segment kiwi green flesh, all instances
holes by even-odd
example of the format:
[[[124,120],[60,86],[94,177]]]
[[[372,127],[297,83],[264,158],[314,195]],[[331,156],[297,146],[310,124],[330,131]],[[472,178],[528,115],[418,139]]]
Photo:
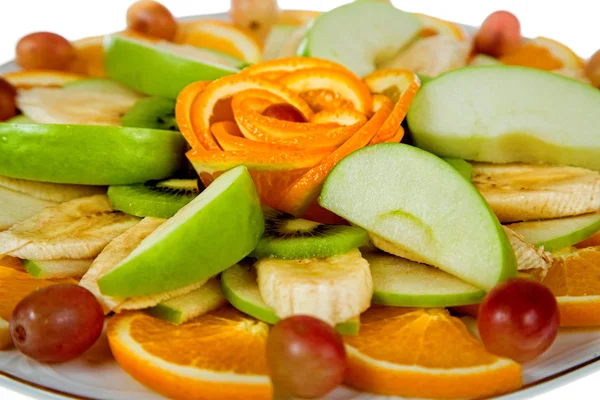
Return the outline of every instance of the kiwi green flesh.
[[[122,186],[110,186],[108,190],[108,196],[112,206],[116,210],[140,217],[146,217],[169,218],[176,214],[179,210],[193,200],[201,191],[197,180],[191,179],[170,179],[159,181],[149,181],[142,184],[138,184]]]
[[[121,122],[123,126],[166,130],[179,131],[175,116],[175,101],[155,96],[138,100],[134,106],[122,117]]]
[[[289,214],[265,207],[263,211],[265,215],[265,231],[257,246],[250,256],[256,258],[274,258],[291,259],[324,258],[345,253],[353,249],[367,244],[369,240],[367,232],[363,228],[340,225],[327,225],[297,218]]]

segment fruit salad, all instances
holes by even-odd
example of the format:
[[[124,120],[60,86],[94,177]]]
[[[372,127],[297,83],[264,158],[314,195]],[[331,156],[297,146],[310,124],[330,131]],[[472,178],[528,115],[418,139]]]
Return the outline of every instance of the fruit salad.
[[[506,11],[493,12],[472,34],[453,22],[400,10],[387,1],[358,0],[326,12],[280,10],[275,1],[232,0],[229,18],[177,21],[164,5],[144,0],[128,8],[125,30],[71,42],[56,33],[37,32],[20,39],[16,49],[17,71],[3,74],[0,83],[0,349],[15,349],[39,363],[60,363],[79,358],[115,360],[132,378],[166,397],[180,399],[259,399],[322,398],[341,385],[366,393],[413,398],[485,398],[519,390],[523,384],[522,366],[546,352],[563,327],[600,326],[600,52],[585,61],[566,46],[547,38],[523,39],[518,18]]]

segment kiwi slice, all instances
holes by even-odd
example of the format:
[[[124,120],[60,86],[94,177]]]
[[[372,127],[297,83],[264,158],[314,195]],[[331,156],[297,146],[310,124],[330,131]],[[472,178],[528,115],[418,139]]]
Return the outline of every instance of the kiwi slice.
[[[324,258],[344,253],[367,244],[369,240],[367,232],[363,228],[341,225],[328,225],[294,217],[295,216],[264,206],[263,211],[265,218],[265,231],[257,246],[250,256],[257,258],[266,258],[270,257],[288,259]]]
[[[146,217],[169,218],[176,214],[178,210],[185,206],[197,196],[201,191],[202,187],[197,179],[168,179],[170,180],[150,181],[140,184],[117,186],[110,186],[108,190],[108,196],[112,206],[116,210],[140,217]]]
[[[121,122],[122,126],[177,131],[179,130],[175,117],[175,101],[159,97],[151,97],[138,100],[130,110],[122,117]]]

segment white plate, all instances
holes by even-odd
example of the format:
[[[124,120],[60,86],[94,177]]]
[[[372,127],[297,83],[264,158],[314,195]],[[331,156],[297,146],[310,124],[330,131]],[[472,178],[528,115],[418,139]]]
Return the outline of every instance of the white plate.
[[[164,398],[141,385],[124,372],[115,361],[96,363],[79,360],[57,365],[47,365],[38,363],[23,356],[16,350],[0,351],[0,386],[40,399],[82,399],[123,400],[163,400]],[[525,385],[521,390],[499,398],[505,400],[513,400],[531,397],[583,377],[600,369],[600,327],[587,329],[562,329],[555,343],[545,354],[534,362],[524,366],[523,376]],[[360,393],[341,387],[325,398],[329,400],[349,400],[400,399],[397,397],[386,397]],[[15,65],[11,63],[0,66],[0,74],[16,69]],[[214,19],[226,19],[225,13],[205,16]],[[472,330],[475,324],[472,318],[462,318]],[[196,19],[202,17],[190,17],[184,19]],[[464,27],[470,31],[474,28]]]

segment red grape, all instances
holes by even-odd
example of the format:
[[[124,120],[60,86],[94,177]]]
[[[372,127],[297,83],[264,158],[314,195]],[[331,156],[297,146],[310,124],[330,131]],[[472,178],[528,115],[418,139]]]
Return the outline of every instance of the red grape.
[[[67,70],[75,57],[75,50],[69,41],[60,35],[48,32],[38,32],[27,35],[18,41],[16,48],[16,61],[19,66],[26,70],[40,69],[63,70]]]
[[[0,76],[0,122],[5,121],[17,115],[16,95],[17,93],[15,88],[7,81]]]
[[[522,42],[520,23],[517,17],[512,13],[505,11],[498,11],[489,15],[482,24],[475,38],[475,45],[477,52],[487,54],[495,57],[499,57],[510,53],[518,49]]]
[[[104,314],[101,306],[93,294],[86,289],[76,285],[66,284],[57,284],[40,289],[30,294],[20,301],[12,313],[10,324],[10,333],[15,346],[24,354],[38,361],[51,363],[64,362],[75,358],[90,348],[100,336],[103,328]]]
[[[338,386],[342,382],[346,368],[346,357],[344,345],[341,338],[334,328],[322,321],[313,317],[300,315],[287,318],[280,321],[272,328],[267,341],[267,361],[276,395],[293,396],[305,398],[316,398],[324,395]]]
[[[128,9],[126,19],[128,28],[137,32],[147,35],[171,41],[174,39],[177,29],[177,22],[169,10],[163,5],[157,2],[149,0],[143,0],[135,3]]]
[[[306,122],[306,118],[304,116],[297,108],[292,105],[285,103],[277,103],[269,106],[263,111],[263,115],[269,117],[292,122],[296,122],[301,123]]]
[[[555,297],[549,289],[533,279],[513,278],[498,285],[490,291],[482,303],[479,310],[478,325],[480,336],[486,348],[491,352],[500,356],[508,357],[519,362],[525,362],[535,359],[549,348],[556,338],[559,327],[559,311]]]
[[[586,62],[585,69],[586,75],[590,80],[594,86],[600,88],[600,49]]]

